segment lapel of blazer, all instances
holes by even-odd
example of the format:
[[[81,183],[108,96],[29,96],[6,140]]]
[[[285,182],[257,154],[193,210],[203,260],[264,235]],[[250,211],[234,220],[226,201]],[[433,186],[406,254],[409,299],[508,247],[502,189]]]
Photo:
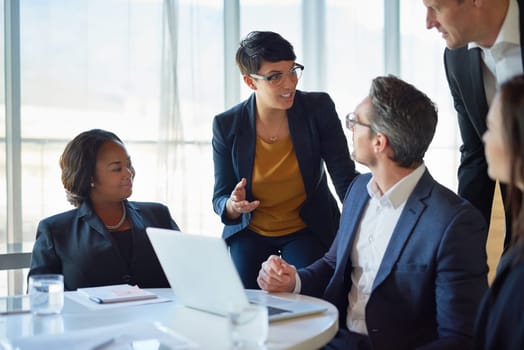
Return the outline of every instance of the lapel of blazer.
[[[79,218],[83,218],[84,221],[95,231],[101,235],[109,239],[107,235],[107,231],[103,224],[91,207],[91,205],[86,201],[84,201],[79,208]]]
[[[345,313],[347,305],[347,296],[351,287],[351,280],[352,264],[350,258],[354,240],[365,208],[370,198],[366,188],[366,185],[371,177],[370,173],[357,176],[351,184],[344,200],[340,224],[337,234],[336,242],[338,240],[336,254],[337,258],[335,271],[324,293],[325,298],[336,305],[341,312],[340,316],[341,320],[345,320]]]
[[[140,210],[137,206],[130,202],[126,200],[124,202],[126,207],[127,213],[128,216],[130,220],[134,230],[137,231],[144,232],[146,228],[144,221],[140,215]]]
[[[85,221],[90,227],[104,238],[112,247],[114,254],[119,257],[120,266],[124,272],[127,268],[123,258],[109,231],[105,228],[102,222],[98,217],[92,208],[90,204],[88,204],[86,200],[79,209],[79,217],[83,217]],[[145,229],[141,220],[136,220],[135,207],[130,204],[126,199],[124,203],[126,207],[127,214],[132,222],[133,227],[136,229],[139,222],[138,226],[139,228],[141,223],[142,229]],[[130,206],[132,208],[130,211]],[[133,236],[133,240],[135,239]]]
[[[406,244],[413,232],[419,219],[426,207],[425,199],[430,196],[433,185],[433,180],[427,169],[426,169],[423,175],[409,197],[396,225],[386,250],[373,284],[372,293],[377,286],[381,284],[391,272],[401,253]]]
[[[294,151],[303,180],[306,193],[308,194],[316,188],[315,179],[315,173],[314,164],[311,164],[311,155],[315,153],[311,150],[312,144],[309,134],[308,125],[308,121],[305,117],[306,112],[303,105],[303,99],[300,91],[296,90],[295,100],[292,107],[287,111],[289,131],[293,146]]]
[[[340,250],[336,255],[341,257],[341,258],[337,265],[343,269],[343,273],[351,273],[351,262],[349,259],[352,249],[356,233],[358,229],[364,211],[370,198],[366,186],[371,177],[371,174],[366,174],[357,177],[352,186],[351,184],[350,191],[345,198],[351,199],[344,202],[340,225],[338,234],[341,234],[344,238],[340,240]]]
[[[238,168],[238,173],[240,177],[245,177],[247,181],[246,191],[247,199],[252,202],[253,199],[251,187],[256,145],[256,111],[255,94],[253,93],[240,113],[239,121],[236,126],[236,140],[233,145]]]
[[[131,265],[133,266],[136,264],[137,252],[142,250],[146,245],[147,235],[140,233],[144,232],[145,234],[146,224],[143,218],[140,214],[140,209],[134,204],[126,200],[125,201],[126,208],[133,230],[132,239],[133,251],[134,253],[132,257]],[[122,262],[124,262],[122,257]],[[125,268],[125,265],[122,266]]]
[[[480,118],[471,118],[470,120],[473,122],[478,134],[481,135],[486,131],[486,123],[485,119],[488,109],[483,79],[482,62],[480,48],[475,48],[470,50],[469,54],[467,56],[468,58],[465,63],[469,70],[464,66],[464,71],[468,71],[471,83],[471,85],[464,87],[464,91],[470,91],[474,98],[465,100],[466,105],[465,108],[470,111],[469,115],[478,116],[483,116]],[[469,80],[463,78],[464,82]]]
[[[472,83],[471,89],[472,93],[475,97],[466,108],[474,111],[470,115],[475,115],[486,116],[488,111],[488,105],[485,96],[482,67],[482,61],[480,52],[480,48],[476,48],[469,51],[475,51],[468,55],[470,61],[465,63],[469,66],[469,72]],[[521,40],[521,57],[523,68],[524,66],[524,47],[523,43],[524,23],[524,0],[518,0],[519,12],[519,29]],[[474,125],[481,136],[484,133],[486,128],[485,123],[485,118],[482,117],[483,125]],[[466,86],[464,91],[468,91]]]

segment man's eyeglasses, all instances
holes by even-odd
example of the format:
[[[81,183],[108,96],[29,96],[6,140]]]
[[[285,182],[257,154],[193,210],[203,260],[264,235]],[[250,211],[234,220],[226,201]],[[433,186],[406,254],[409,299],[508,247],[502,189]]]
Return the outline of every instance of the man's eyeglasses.
[[[278,86],[282,84],[284,80],[283,78],[288,75],[292,79],[296,79],[297,81],[301,78],[304,67],[302,64],[295,63],[293,67],[286,73],[277,73],[266,76],[255,74],[249,74],[249,76],[253,78],[267,81],[270,85],[274,86]]]
[[[358,124],[359,125],[370,128],[372,131],[373,129],[372,125],[368,124],[359,121],[355,118],[355,114],[356,113],[352,112],[346,115],[346,127],[351,130],[355,127],[354,126]]]

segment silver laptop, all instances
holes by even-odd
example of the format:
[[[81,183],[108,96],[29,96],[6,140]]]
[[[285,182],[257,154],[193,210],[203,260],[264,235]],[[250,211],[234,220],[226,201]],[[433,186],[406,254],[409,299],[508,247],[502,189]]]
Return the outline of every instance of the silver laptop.
[[[233,262],[228,252],[226,244],[222,238],[197,235],[184,233],[172,230],[148,227],[147,233],[177,300],[185,306],[221,315],[226,315],[233,305],[253,303],[267,305],[270,321],[280,320],[322,312],[328,309],[322,305],[287,299],[268,294],[263,294],[244,289]]]

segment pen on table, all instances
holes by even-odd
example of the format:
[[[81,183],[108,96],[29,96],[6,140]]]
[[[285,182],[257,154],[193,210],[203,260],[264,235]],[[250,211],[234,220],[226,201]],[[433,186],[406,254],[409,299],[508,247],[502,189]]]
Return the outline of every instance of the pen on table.
[[[105,340],[102,342],[98,344],[91,348],[91,350],[101,350],[108,346],[109,345],[115,342],[115,338],[113,336],[112,338]]]
[[[89,298],[90,300],[95,302],[99,304],[103,303],[103,300],[101,298],[90,296]]]
[[[280,266],[281,264],[282,256],[282,252],[283,251],[279,250],[277,251],[278,255],[279,259],[280,257],[279,264]],[[279,269],[278,274],[279,275],[283,274],[282,273],[282,269]]]

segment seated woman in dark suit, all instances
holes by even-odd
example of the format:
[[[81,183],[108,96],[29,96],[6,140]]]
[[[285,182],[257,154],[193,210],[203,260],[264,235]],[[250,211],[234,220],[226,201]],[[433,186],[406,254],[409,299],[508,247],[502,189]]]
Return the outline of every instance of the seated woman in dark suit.
[[[52,273],[64,274],[64,290],[75,290],[80,287],[98,286],[116,284],[135,284],[142,288],[153,288],[170,287],[145,231],[147,226],[178,229],[166,206],[157,203],[131,202],[126,200],[131,196],[135,171],[122,141],[113,133],[98,129],[94,129],[80,134],[68,143],[60,159],[61,176],[68,200],[76,209],[52,216],[41,221],[38,226],[35,244],[33,249],[29,275]]]
[[[524,75],[519,75],[502,84],[491,105],[487,118],[488,129],[483,136],[486,158],[488,165],[488,175],[493,179],[498,179],[502,183],[508,184],[509,196],[509,208],[512,215],[512,239],[509,249],[503,256],[499,264],[496,277],[490,289],[486,294],[480,308],[475,329],[475,349],[524,349],[524,299],[522,295],[524,287],[524,155]]]

